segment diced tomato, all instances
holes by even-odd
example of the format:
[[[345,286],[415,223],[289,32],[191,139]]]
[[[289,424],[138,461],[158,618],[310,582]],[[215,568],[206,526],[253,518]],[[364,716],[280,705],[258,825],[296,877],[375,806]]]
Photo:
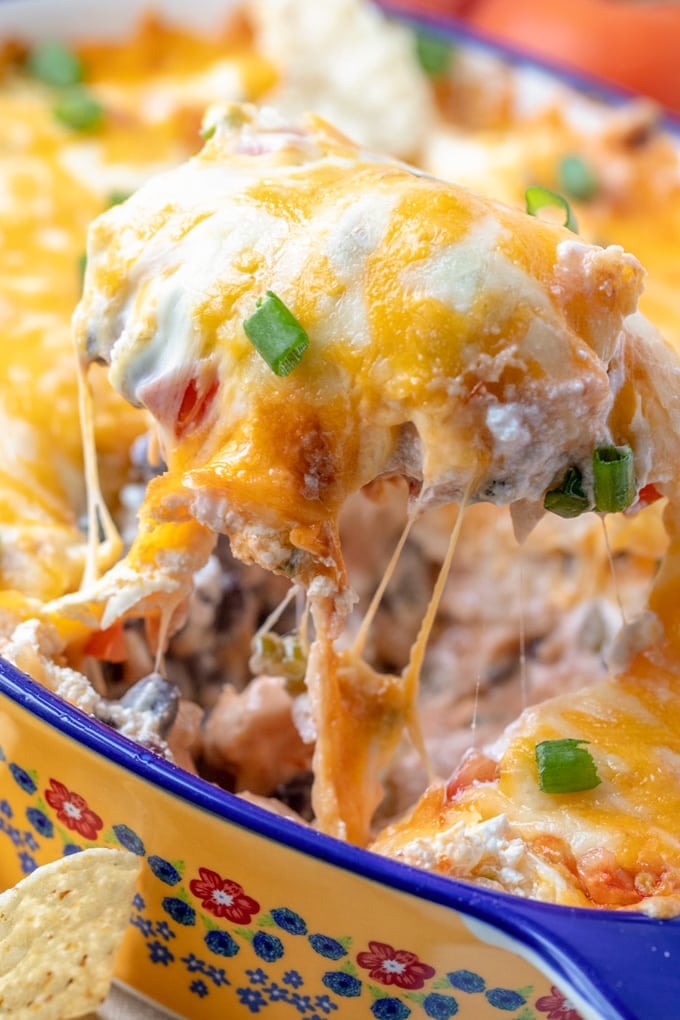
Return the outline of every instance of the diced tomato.
[[[470,749],[464,755],[460,763],[448,781],[446,788],[446,800],[452,800],[462,791],[476,782],[490,782],[498,778],[498,762],[485,754],[475,749]]]
[[[215,378],[206,388],[197,378],[191,378],[185,390],[176,419],[175,432],[178,437],[201,424],[218,390],[218,382]]]
[[[662,498],[662,494],[657,489],[654,484],[649,484],[640,489],[637,502],[641,507],[648,505]]]
[[[124,662],[128,655],[124,633],[123,622],[119,620],[106,630],[98,631],[91,635],[84,647],[84,653],[99,659],[114,662]]]
[[[639,902],[643,897],[635,885],[634,875],[627,869],[619,865],[613,853],[603,848],[595,848],[587,852],[577,859],[577,870],[579,878],[586,894],[594,904],[602,906],[630,906]]]

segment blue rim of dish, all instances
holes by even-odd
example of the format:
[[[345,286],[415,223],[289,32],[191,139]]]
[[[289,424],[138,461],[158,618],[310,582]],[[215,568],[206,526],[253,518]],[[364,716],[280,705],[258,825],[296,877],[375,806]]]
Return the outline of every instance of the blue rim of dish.
[[[671,1016],[677,1007],[677,961],[680,950],[680,921],[656,921],[639,914],[581,909],[531,902],[423,871],[342,842],[243,800],[188,772],[91,717],[30,678],[7,661],[0,659],[0,694],[66,736],[137,777],[198,808],[267,839],[367,879],[454,910],[492,928],[519,943],[515,951],[528,950],[528,958],[589,1007],[597,1010],[601,1020],[643,1020],[649,1013],[630,1011],[631,995],[653,1004],[659,1016]],[[643,970],[639,967],[644,948],[650,950]],[[611,939],[611,953],[602,954]],[[653,988],[654,1000],[645,997]]]
[[[496,56],[512,66],[540,70],[573,88],[584,96],[613,106],[617,106],[646,98],[640,93],[612,83],[593,74],[576,71],[535,54],[529,54],[516,47],[475,30],[458,16],[410,11],[407,5],[386,0],[373,0],[385,15],[409,25],[415,29],[419,28],[442,36],[453,44],[462,43]],[[649,98],[649,102],[659,110],[658,126],[675,134],[680,134],[680,115],[665,109],[659,101]]]
[[[59,732],[123,769],[204,811],[274,842],[400,892],[449,908],[505,934],[539,966],[543,965],[567,993],[571,989],[587,1008],[597,1010],[598,1020],[646,1020],[652,1007],[657,1016],[675,1016],[680,1002],[676,988],[677,960],[680,950],[680,919],[669,921],[654,920],[638,913],[580,909],[527,901],[420,870],[345,843],[265,810],[181,769],[66,702],[0,658],[0,698],[2,694]],[[525,53],[473,31],[461,19],[409,12],[406,8],[377,0],[384,13],[416,28],[434,31],[454,43],[463,42],[499,57],[511,65],[542,70],[588,97],[616,106],[640,98],[638,94]],[[676,133],[680,132],[680,118],[656,105],[660,110],[659,126]]]

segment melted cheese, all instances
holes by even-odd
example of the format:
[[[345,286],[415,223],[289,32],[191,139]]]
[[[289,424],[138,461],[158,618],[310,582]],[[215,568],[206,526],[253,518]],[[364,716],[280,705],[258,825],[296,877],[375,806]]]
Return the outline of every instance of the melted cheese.
[[[127,193],[160,169],[175,165],[199,146],[198,128],[204,105],[216,96],[216,84],[221,84],[225,97],[254,97],[276,78],[271,65],[252,51],[250,34],[236,26],[207,40],[168,28],[150,17],[124,45],[83,44],[79,49],[88,85],[107,109],[102,129],[83,136],[60,125],[52,114],[54,94],[7,61],[0,89],[4,144],[0,162],[0,327],[5,354],[0,360],[0,442],[3,469],[0,478],[0,631],[7,632],[18,619],[41,612],[41,604],[78,589],[86,566],[87,538],[82,527],[87,511],[75,366],[70,320],[81,291],[80,259],[84,252],[87,224],[109,204],[111,193]],[[93,426],[106,501],[115,507],[129,470],[129,449],[135,437],[148,429],[147,418],[114,393],[100,369],[89,373],[96,411]],[[153,150],[148,145],[149,129],[154,131]],[[107,519],[101,500],[98,519]],[[161,99],[165,105],[162,120],[158,120]],[[96,484],[89,468],[89,489]]]
[[[185,595],[201,553],[208,554],[211,531],[227,532],[238,555],[290,575],[308,589],[316,630],[307,676],[317,728],[315,808],[322,829],[364,843],[380,793],[378,776],[407,724],[418,740],[413,710],[425,639],[434,619],[434,602],[404,677],[379,677],[353,652],[338,652],[334,644],[351,603],[338,536],[338,513],[348,495],[380,475],[403,472],[419,486],[421,505],[462,498],[505,503],[540,499],[568,463],[588,463],[593,446],[612,439],[640,449],[638,482],[665,482],[665,466],[648,440],[648,412],[632,416],[621,409],[622,364],[636,346],[657,343],[673,372],[671,353],[632,318],[642,280],[640,265],[617,246],[604,250],[575,239],[567,232],[362,151],[316,118],[292,126],[271,111],[231,106],[208,114],[212,136],[198,157],[143,186],[130,200],[100,216],[90,230],[85,291],[73,321],[80,358],[108,362],[110,380],[130,402],[145,407],[154,418],[169,471],[148,488],[139,537],[114,573],[51,611],[90,612],[109,626],[122,612],[149,612]],[[301,364],[285,378],[276,377],[250,343],[241,325],[269,289],[285,301],[311,338]],[[169,555],[164,529],[184,520],[186,535]],[[402,436],[415,426],[418,447],[404,460]]]
[[[229,534],[236,554],[297,578],[308,588],[316,627],[307,676],[317,733],[315,802],[320,827],[356,842],[367,841],[384,767],[413,719],[417,679],[435,600],[404,676],[379,676],[361,658],[362,642],[341,651],[337,640],[352,602],[339,543],[337,518],[347,496],[378,476],[403,473],[423,506],[470,498],[506,505],[533,522],[544,491],[601,442],[628,442],[634,447],[638,487],[652,481],[672,497],[666,519],[671,546],[654,586],[644,626],[634,621],[619,643],[619,674],[575,699],[559,698],[526,714],[487,759],[476,781],[451,792],[434,785],[412,817],[375,847],[422,865],[554,901],[677,910],[678,704],[673,665],[680,651],[677,599],[680,562],[675,483],[679,367],[675,357],[635,310],[638,303],[677,340],[678,158],[673,144],[652,132],[648,145],[628,145],[638,114],[598,115],[551,91],[551,107],[514,103],[512,130],[464,136],[447,121],[430,138],[436,97],[414,66],[408,34],[347,0],[318,7],[315,24],[331,40],[332,60],[314,38],[314,60],[290,62],[310,24],[306,7],[284,0],[255,15],[256,40],[244,22],[207,40],[146,20],[132,41],[81,46],[88,84],[108,109],[104,128],[84,139],[55,124],[49,91],[9,68],[1,99],[6,152],[0,162],[0,326],[11,357],[0,359],[0,629],[14,634],[4,651],[84,706],[92,692],[81,675],[54,664],[65,652],[73,661],[89,635],[130,615],[143,616],[159,634],[158,657],[219,531]],[[598,200],[578,207],[582,239],[464,191],[462,183],[521,208],[527,179],[554,186],[557,155],[585,145],[605,181]],[[169,470],[149,486],[137,537],[127,556],[96,580],[116,544],[103,499],[115,502],[127,471],[129,445],[152,422]],[[268,288],[281,296],[310,334],[310,349],[291,377],[275,378],[250,345],[241,326]],[[195,151],[202,107],[213,100],[258,99],[266,94],[297,110],[310,94],[363,141],[419,160],[455,187],[361,150],[314,117],[301,124],[247,107],[218,108],[206,122],[215,134],[197,158],[153,180]],[[590,739],[604,782],[594,793],[556,802],[537,790],[533,750],[536,740],[565,735]],[[98,219],[90,234],[85,293],[74,322],[78,359],[107,361],[109,370],[88,369],[94,415],[85,401],[86,477],[84,482],[69,317],[79,295],[78,263],[87,224],[107,204],[110,191],[139,193]],[[646,516],[616,524],[612,542],[653,557],[665,542]],[[345,84],[346,53],[357,54],[354,25],[362,26],[361,85]],[[91,544],[98,524],[105,523],[110,549],[85,545],[86,486]],[[641,264],[618,245],[634,252],[654,272],[643,295]],[[587,558],[592,551],[592,529],[584,528],[577,545]],[[93,468],[93,435],[102,469],[102,495]],[[500,87],[496,98],[508,116],[508,94]]]
[[[564,188],[558,168],[565,157],[579,156],[596,183],[592,195],[569,197],[583,238],[600,244],[615,241],[637,256],[649,273],[640,308],[672,343],[680,345],[676,296],[680,282],[677,253],[680,236],[680,149],[676,138],[658,128],[658,113],[647,101],[612,108],[579,94],[544,74],[539,76],[529,68],[508,69],[499,64],[476,66],[463,53],[452,73],[450,105],[427,136],[420,162],[431,172],[523,209],[527,185],[536,183],[559,192]],[[467,110],[456,106],[467,98]]]

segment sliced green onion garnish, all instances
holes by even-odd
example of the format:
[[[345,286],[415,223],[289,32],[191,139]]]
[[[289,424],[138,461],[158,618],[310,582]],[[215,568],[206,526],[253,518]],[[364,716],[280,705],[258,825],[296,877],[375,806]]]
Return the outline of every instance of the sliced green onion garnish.
[[[300,636],[294,632],[283,637],[269,631],[256,636],[253,640],[250,667],[254,673],[284,677],[287,691],[294,696],[305,691],[305,677],[307,665],[307,655]]]
[[[77,260],[77,265],[81,287],[84,281],[84,278],[87,266],[87,256],[85,252],[81,253]]]
[[[637,493],[635,480],[633,452],[629,446],[611,446],[598,447],[593,454],[593,476],[595,509],[600,512],[616,512],[626,509],[635,501]]]
[[[130,192],[123,192],[113,190],[107,197],[108,208],[123,203],[130,197]]]
[[[581,471],[576,467],[572,467],[568,470],[560,487],[546,492],[544,499],[544,509],[565,518],[571,518],[576,517],[590,509],[590,503],[583,489]]]
[[[217,127],[216,123],[212,123],[199,129],[199,135],[204,141],[208,141],[210,139],[215,135]]]
[[[422,69],[432,77],[442,77],[448,73],[451,65],[453,52],[451,44],[440,36],[422,29],[415,32],[416,55]]]
[[[561,161],[558,168],[558,180],[560,189],[571,198],[586,201],[592,198],[598,190],[598,180],[588,163],[580,155],[567,155]]]
[[[26,62],[26,68],[33,77],[48,85],[56,87],[67,87],[79,83],[83,77],[83,68],[79,57],[71,50],[58,41],[41,43],[29,52]]]
[[[273,292],[268,291],[266,297],[258,301],[256,310],[251,317],[244,321],[243,326],[245,333],[263,359],[277,376],[287,376],[298,364],[309,343],[309,339],[305,330],[281,300]]]
[[[75,86],[64,93],[53,107],[53,115],[64,125],[77,131],[86,132],[95,129],[102,122],[104,114],[104,107],[85,89]]]
[[[541,209],[549,207],[557,208],[563,211],[565,217],[563,225],[574,232],[578,231],[577,223],[567,200],[561,195],[541,186],[536,185],[527,188],[525,192],[526,212],[536,217]]]
[[[551,794],[569,793],[593,789],[601,783],[593,757],[582,745],[588,742],[571,738],[542,741],[536,745],[535,752],[539,778],[539,786],[542,791]]]

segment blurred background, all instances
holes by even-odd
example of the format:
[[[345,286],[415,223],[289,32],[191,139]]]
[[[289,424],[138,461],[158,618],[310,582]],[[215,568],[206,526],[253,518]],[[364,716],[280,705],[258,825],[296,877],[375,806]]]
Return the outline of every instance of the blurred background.
[[[537,0],[390,0],[390,9],[414,12],[429,17],[453,17],[490,40],[507,46],[518,52],[557,63],[576,72],[597,78],[656,100],[680,117],[680,75],[678,71],[678,54],[680,50],[680,4],[673,0],[658,2],[647,0],[552,0],[548,3]]]

